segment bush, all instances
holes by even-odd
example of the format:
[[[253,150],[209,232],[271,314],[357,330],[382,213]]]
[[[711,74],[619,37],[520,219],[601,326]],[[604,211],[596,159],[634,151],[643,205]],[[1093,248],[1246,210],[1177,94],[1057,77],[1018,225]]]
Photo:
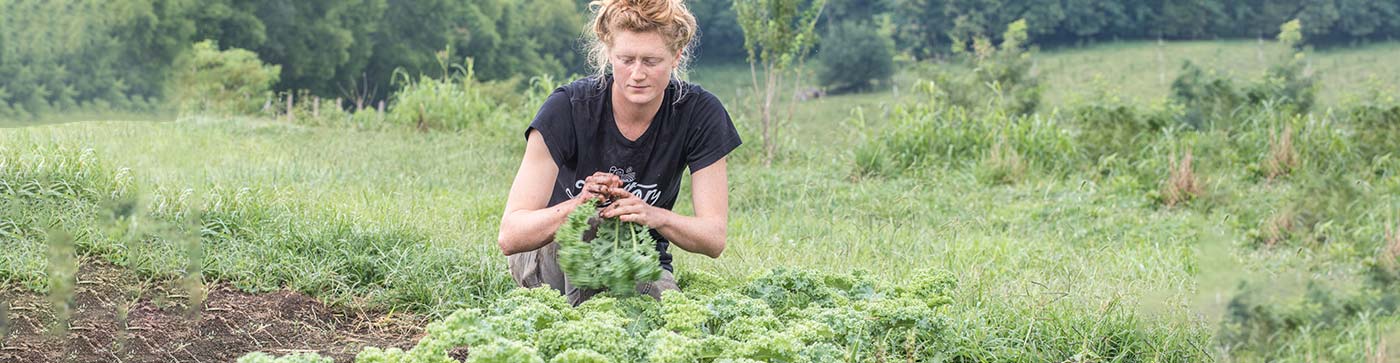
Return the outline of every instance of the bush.
[[[1233,118],[1239,108],[1246,103],[1246,98],[1230,78],[1220,76],[1216,72],[1202,68],[1187,60],[1182,66],[1178,76],[1171,84],[1171,99],[1184,108],[1181,121],[1197,129],[1215,128],[1217,120]]]
[[[176,74],[172,81],[172,99],[182,114],[191,113],[252,114],[259,111],[264,101],[270,96],[271,86],[279,80],[280,66],[264,64],[252,51],[235,48],[220,50],[215,42],[207,40],[193,44],[193,50],[179,59],[175,67]]]
[[[1310,111],[1315,101],[1318,88],[1315,75],[1309,70],[1302,52],[1294,53],[1292,49],[1302,37],[1297,34],[1297,20],[1284,24],[1278,40],[1290,50],[1278,56],[1278,60],[1267,70],[1262,79],[1244,87],[1237,87],[1232,80],[1202,68],[1189,61],[1183,64],[1181,73],[1173,82],[1171,88],[1171,99],[1186,109],[1181,120],[1195,128],[1232,128],[1251,112],[1261,109],[1279,110],[1294,114],[1304,114]]]
[[[897,106],[891,116],[891,124],[883,133],[866,141],[855,151],[856,175],[899,175],[927,167],[969,166],[981,162],[983,176],[994,182],[1013,182],[1028,170],[1067,171],[1082,162],[1078,146],[1071,135],[1056,116],[1026,115],[1009,115],[1003,112],[981,112],[956,105],[949,105],[935,82],[923,82],[914,88],[919,96],[911,103]]]
[[[817,58],[823,66],[819,75],[821,84],[834,92],[859,91],[871,89],[880,83],[888,83],[895,72],[893,59],[894,45],[891,37],[880,34],[877,29],[852,22],[843,22],[833,28],[825,38]]]
[[[458,131],[471,130],[479,133],[496,134],[516,126],[519,120],[528,120],[533,110],[529,105],[539,105],[554,87],[553,80],[546,76],[533,78],[526,87],[519,86],[519,79],[495,82],[481,82],[476,79],[470,58],[465,66],[454,66],[450,76],[439,80],[422,75],[416,80],[402,72],[396,72],[396,81],[404,84],[403,88],[392,97],[392,104],[385,117],[387,123],[412,127],[422,130],[445,130]],[[525,88],[524,97],[517,96],[520,88]]]
[[[1120,104],[1110,104],[1095,103],[1072,108],[1069,112],[1075,123],[1075,137],[1088,160],[1097,160],[1112,155],[1123,157],[1135,156],[1160,133],[1176,124],[1176,109],[1166,105],[1155,105],[1146,109]]]
[[[1023,19],[1009,25],[1003,37],[1003,41],[998,49],[990,39],[980,36],[973,39],[971,54],[963,50],[965,43],[958,40],[954,49],[963,56],[971,72],[946,69],[934,72],[934,83],[949,103],[971,109],[989,109],[1014,114],[1029,114],[1035,111],[1041,99],[1042,88],[1037,77],[1032,71],[1031,53],[1024,48],[1027,41],[1026,24]]]

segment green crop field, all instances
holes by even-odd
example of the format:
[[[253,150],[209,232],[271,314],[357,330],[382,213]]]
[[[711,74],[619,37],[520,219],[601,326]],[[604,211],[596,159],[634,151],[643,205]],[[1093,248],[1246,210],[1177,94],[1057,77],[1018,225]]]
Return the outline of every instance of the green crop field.
[[[680,252],[675,265],[683,287],[687,276],[716,279],[713,285],[752,292],[774,268],[871,279],[892,298],[928,270],[946,272],[956,284],[927,313],[938,317],[938,358],[953,361],[1136,362],[1169,361],[1394,361],[1400,354],[1398,260],[1400,215],[1400,120],[1388,118],[1400,72],[1400,45],[1386,43],[1308,53],[1310,69],[1320,75],[1318,106],[1299,116],[1268,108],[1230,115],[1236,126],[1216,128],[1148,127],[1111,134],[1090,122],[1086,106],[1120,106],[1092,95],[1115,94],[1135,118],[1153,118],[1150,105],[1164,102],[1184,59],[1248,80],[1267,68],[1255,41],[1109,44],[1036,53],[1033,66],[1046,90],[1039,114],[1027,116],[941,109],[943,100],[917,90],[924,75],[903,70],[889,88],[872,93],[830,96],[778,109],[788,117],[773,166],[764,166],[754,109],[746,106],[748,67],[701,65],[690,78],[721,96],[738,123],[746,143],[731,156],[728,246],[718,260]],[[208,117],[172,121],[96,120],[0,129],[0,281],[10,296],[54,293],[56,231],[65,231],[82,260],[108,262],[154,282],[191,277],[253,293],[289,289],[312,296],[336,309],[404,312],[443,322],[428,328],[431,342],[536,295],[515,292],[495,238],[506,196],[523,151],[524,118],[454,131],[316,126],[269,117]],[[1178,201],[1166,196],[1184,153],[1195,156],[1188,175],[1199,191]],[[1374,107],[1381,116],[1353,111],[1352,105],[1373,94],[1391,103]],[[854,361],[906,360],[898,350],[846,357]],[[770,300],[772,319],[802,320]],[[682,191],[676,211],[691,214],[689,191]],[[605,318],[567,318],[559,321],[605,325]],[[699,302],[721,299],[707,292],[687,293]],[[1291,167],[1277,174],[1266,170],[1279,161]],[[541,297],[549,310],[573,311]],[[1278,151],[1283,134],[1289,134],[1291,149]],[[519,347],[500,342],[502,358]],[[628,330],[627,339],[656,338]],[[1106,139],[1127,140],[1117,146],[1099,145]],[[755,355],[781,362],[785,354]]]

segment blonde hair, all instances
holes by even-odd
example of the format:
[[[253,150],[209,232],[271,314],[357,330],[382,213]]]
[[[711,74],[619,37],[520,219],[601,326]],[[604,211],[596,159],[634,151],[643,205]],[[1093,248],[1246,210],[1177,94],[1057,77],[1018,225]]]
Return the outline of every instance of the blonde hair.
[[[610,63],[607,56],[607,48],[612,45],[614,31],[656,32],[666,41],[669,52],[674,53],[683,50],[675,68],[671,73],[672,82],[680,79],[684,76],[689,64],[692,44],[698,28],[696,19],[681,0],[597,0],[589,2],[588,8],[595,14],[589,25],[590,32],[587,41],[588,57],[590,65],[598,77],[606,74]]]

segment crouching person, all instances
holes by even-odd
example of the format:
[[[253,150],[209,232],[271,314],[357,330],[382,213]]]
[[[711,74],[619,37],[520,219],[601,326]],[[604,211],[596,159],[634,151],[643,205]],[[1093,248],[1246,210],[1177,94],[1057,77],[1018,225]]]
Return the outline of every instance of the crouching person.
[[[574,288],[559,267],[557,246],[552,237],[573,209],[588,199],[606,199],[611,203],[601,211],[603,217],[646,225],[655,241],[663,276],[656,282],[640,284],[637,292],[659,298],[663,290],[677,290],[669,246],[717,258],[726,246],[728,198],[726,156],[742,143],[726,109],[713,94],[679,79],[689,58],[689,49],[697,29],[694,17],[680,0],[599,0],[589,4],[595,12],[591,25],[590,61],[597,73],[560,87],[548,97],[525,132],[526,146],[521,165],[510,190],[498,236],[498,246],[507,257],[511,276],[522,287],[550,286],[564,294],[572,305],[580,304],[599,291]],[[694,216],[681,215],[671,211],[678,197],[683,170],[690,169]]]

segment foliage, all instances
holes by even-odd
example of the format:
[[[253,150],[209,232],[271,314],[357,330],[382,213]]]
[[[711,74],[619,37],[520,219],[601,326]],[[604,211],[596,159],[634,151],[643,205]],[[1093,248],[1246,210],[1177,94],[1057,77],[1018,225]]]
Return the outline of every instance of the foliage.
[[[935,75],[935,84],[950,103],[971,109],[984,108],[1018,114],[1029,114],[1035,111],[1040,102],[1042,89],[1037,75],[1032,72],[1031,53],[1024,48],[1028,45],[1027,24],[1023,19],[1008,25],[999,47],[993,46],[991,40],[980,35],[972,37],[971,52],[964,48],[967,44],[956,40],[953,45],[955,53],[963,55],[972,72],[959,72],[945,69]]]
[[[857,175],[899,175],[916,172],[931,167],[950,167],[974,164],[985,161],[988,165],[997,165],[1013,155],[1033,170],[1054,171],[1068,171],[1081,163],[1079,145],[1065,127],[1060,126],[1066,121],[1055,115],[1038,115],[1021,116],[1002,113],[971,110],[958,105],[950,105],[944,90],[934,82],[918,83],[915,89],[918,101],[896,106],[890,116],[891,127],[869,139],[853,152]],[[992,181],[1011,181],[1001,178],[1010,174],[998,172],[986,175]]]
[[[877,84],[889,83],[894,73],[894,43],[889,37],[881,35],[876,29],[851,22],[843,22],[829,30],[817,58],[823,66],[818,76],[820,83],[836,92],[871,89]]]
[[[948,297],[957,284],[947,272],[920,271],[898,284],[876,281],[863,274],[848,275],[828,274],[798,269],[780,269],[751,280],[742,290],[726,290],[712,295],[666,291],[659,304],[641,296],[622,300],[602,296],[573,309],[553,289],[516,290],[487,310],[464,309],[430,325],[423,339],[411,350],[367,348],[357,356],[356,362],[449,362],[448,351],[458,346],[469,346],[468,362],[620,362],[624,361],[677,362],[765,361],[770,362],[818,362],[851,358],[866,362],[877,350],[921,360],[934,359],[951,340],[950,324],[942,309],[953,301]],[[528,315],[553,317],[534,328],[517,325],[524,317],[517,312],[525,306],[536,312]],[[638,324],[654,318],[657,324]]]
[[[558,77],[586,68],[574,45],[585,21],[577,3],[565,0],[411,1],[372,0],[256,1],[219,0],[195,2],[186,0],[147,0],[108,2],[7,0],[0,3],[0,77],[8,81],[0,92],[0,118],[28,119],[56,111],[151,110],[166,96],[180,96],[165,92],[177,59],[197,41],[209,40],[221,46],[252,51],[263,61],[279,67],[274,86],[277,91],[307,90],[326,99],[339,97],[364,104],[388,98],[395,89],[392,78],[396,68],[415,75],[439,70],[433,52],[447,45],[459,50],[448,62],[461,63],[467,58],[477,58],[477,71],[483,80],[505,80],[520,74],[546,74]],[[445,78],[446,72],[429,75]]]
[[[175,65],[177,72],[172,81],[172,99],[183,113],[251,114],[257,111],[271,95],[270,90],[272,85],[277,82],[280,66],[266,65],[257,58],[256,54],[246,50],[234,48],[221,51],[213,41],[204,41],[194,44],[192,51],[183,56]]]
[[[661,277],[661,271],[657,258],[656,244],[647,228],[639,224],[612,219],[603,219],[598,216],[598,203],[596,199],[581,203],[575,210],[570,212],[564,224],[556,231],[554,240],[559,244],[559,264],[572,285],[580,288],[597,289],[606,288],[613,293],[623,296],[635,294],[637,284],[655,281]]]
[[[1280,43],[1290,50],[1284,54],[1279,55],[1260,80],[1247,87],[1237,87],[1231,79],[1217,75],[1215,71],[1207,71],[1191,62],[1184,63],[1181,72],[1171,85],[1173,101],[1182,105],[1185,110],[1183,121],[1194,128],[1233,128],[1244,115],[1250,114],[1244,108],[1280,108],[1296,113],[1306,113],[1312,108],[1317,92],[1316,78],[1310,69],[1303,52],[1293,53],[1292,48],[1300,39],[1296,29],[1297,19],[1284,25],[1278,37]]]
[[[948,46],[958,40],[1000,29],[1020,18],[1030,21],[1029,35],[1040,44],[1078,44],[1083,42],[1134,39],[1152,40],[1161,39],[1261,38],[1276,31],[1279,25],[1292,19],[1301,19],[1303,26],[1295,27],[1312,42],[1320,44],[1350,42],[1362,39],[1383,39],[1400,34],[1400,6],[1383,0],[1345,1],[1341,0],[1235,1],[1204,0],[1177,1],[1066,0],[1046,2],[1009,0],[898,0],[890,11],[898,30],[898,48],[924,58],[946,55]]]
[[[583,15],[574,2],[558,0],[493,0],[466,2],[441,1],[341,0],[317,0],[291,4],[278,1],[245,2],[222,0],[210,2],[192,16],[200,20],[199,37],[220,40],[222,44],[256,51],[264,60],[283,66],[282,82],[277,85],[277,90],[309,89],[315,95],[369,101],[386,99],[397,86],[391,82],[394,71],[401,68],[410,75],[426,74],[438,78],[446,77],[433,54],[446,45],[458,50],[447,63],[461,63],[467,58],[476,58],[478,75],[486,80],[506,79],[518,74],[549,74],[562,77],[565,72],[583,70],[583,63],[573,50],[573,43],[583,26]]]
[[[195,23],[184,15],[198,4],[184,0],[141,0],[116,2],[6,0],[0,2],[0,78],[5,80],[0,89],[0,119],[34,119],[59,111],[86,110],[101,112],[115,110],[149,111],[157,107],[163,93],[169,66],[189,46]]]
[[[694,14],[700,31],[695,48],[696,52],[696,59],[706,62],[732,62],[742,60],[746,56],[743,33],[737,22],[737,18],[734,12],[734,0],[687,0],[687,6]]]
[[[814,29],[827,0],[815,0],[808,2],[804,0],[734,0],[734,10],[744,34],[744,46],[747,51],[754,94],[762,94],[758,107],[760,114],[761,133],[766,164],[771,164],[776,152],[777,121],[774,121],[773,102],[789,71],[803,61],[818,40]],[[760,84],[757,76],[760,69],[764,75],[764,81]]]

